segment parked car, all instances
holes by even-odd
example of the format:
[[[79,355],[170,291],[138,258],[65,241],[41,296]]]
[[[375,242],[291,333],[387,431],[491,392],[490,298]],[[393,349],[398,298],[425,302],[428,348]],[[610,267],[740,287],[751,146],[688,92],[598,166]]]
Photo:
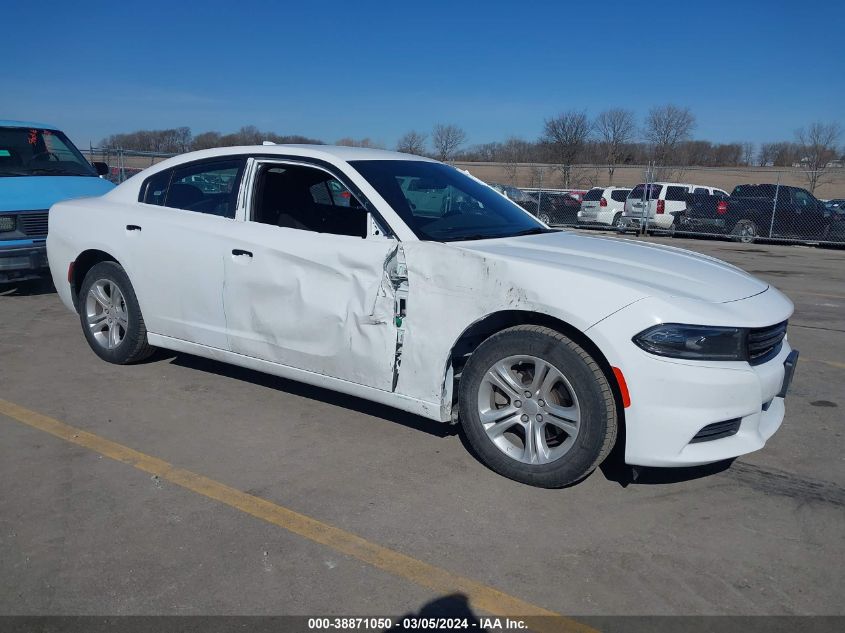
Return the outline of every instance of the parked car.
[[[530,194],[516,187],[497,183],[491,183],[488,185],[509,199],[530,212],[534,215],[537,215],[537,199]]]
[[[569,226],[577,224],[581,203],[577,197],[569,193],[543,191],[534,194],[538,199],[540,211],[538,216],[540,220],[549,225],[556,225]]]
[[[840,216],[845,216],[845,199],[831,199],[824,203],[827,210],[833,214]]]
[[[357,396],[445,423],[459,422],[480,459],[496,472],[529,484],[554,488],[577,481],[598,466],[620,438],[627,463],[652,466],[686,466],[728,459],[761,448],[783,422],[785,398],[797,357],[785,338],[793,304],[769,284],[718,260],[678,249],[552,230],[488,186],[450,166],[426,158],[364,148],[282,145],[220,148],[185,154],[161,162],[101,197],[63,202],[53,206],[47,256],[61,302],[78,315],[84,336],[94,353],[107,362],[125,364],[148,358],[154,346],[210,358]],[[210,194],[190,183],[194,175],[217,176],[234,183],[224,192]],[[352,194],[348,207],[315,193],[336,181]],[[423,182],[430,195],[411,197],[409,181]],[[248,433],[250,418],[247,411],[236,422]]]
[[[577,218],[579,223],[598,224],[620,227],[625,202],[632,189],[617,187],[597,187],[590,190],[584,195]]]
[[[817,240],[827,240],[829,235],[832,219],[824,204],[803,188],[773,184],[749,184],[736,186],[730,196],[691,195],[682,213],[677,214],[678,230],[730,235],[737,241],[749,243],[761,237],[791,238]]]
[[[620,231],[624,233],[628,230],[638,231],[644,226],[651,229],[668,231],[672,229],[676,213],[685,209],[687,200],[686,195],[696,190],[703,191],[714,191],[709,187],[687,183],[665,182],[656,182],[648,184],[639,184],[631,191],[626,200],[621,221]]]
[[[97,176],[108,173],[108,167],[103,163],[90,164],[64,134],[54,126],[38,123],[0,120],[0,282],[19,281],[36,278],[47,273],[46,240],[48,229],[48,210],[52,204],[61,200],[83,196],[99,195],[111,189],[113,185]]]

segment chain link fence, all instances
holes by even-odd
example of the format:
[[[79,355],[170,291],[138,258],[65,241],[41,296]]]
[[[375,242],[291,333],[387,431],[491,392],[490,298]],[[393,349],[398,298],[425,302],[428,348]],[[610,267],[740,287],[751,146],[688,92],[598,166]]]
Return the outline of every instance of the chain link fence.
[[[845,168],[834,166],[812,172],[800,167],[790,168],[743,167],[725,168],[637,166],[572,166],[567,177],[571,187],[562,188],[563,172],[555,165],[487,163],[457,163],[458,167],[491,184],[514,201],[552,226],[612,231],[730,239],[742,242],[768,241],[800,243],[845,244]]]
[[[109,167],[109,174],[106,178],[116,184],[121,183],[142,170],[177,154],[170,153],[136,151],[116,148],[96,148],[92,146],[86,152],[89,162],[97,161],[106,163]]]

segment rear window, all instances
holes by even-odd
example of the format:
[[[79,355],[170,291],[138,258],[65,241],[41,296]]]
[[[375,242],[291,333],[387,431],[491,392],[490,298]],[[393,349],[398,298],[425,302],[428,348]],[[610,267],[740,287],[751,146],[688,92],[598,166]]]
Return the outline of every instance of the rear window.
[[[599,201],[602,197],[604,189],[600,188],[593,188],[586,193],[583,197],[583,201]]]
[[[769,198],[773,199],[775,196],[776,185],[740,185],[735,187],[731,195],[737,197],[746,197]]]
[[[669,186],[667,189],[666,198],[664,199],[671,201],[683,201],[687,199],[685,197],[689,192],[687,187],[673,186]],[[704,192],[706,193],[706,189]]]
[[[653,184],[648,186],[648,188],[643,184],[639,184],[633,189],[629,195],[629,198],[636,199],[641,199],[645,198],[651,200],[659,198],[662,189],[662,185],[657,185]]]
[[[624,202],[629,194],[631,190],[623,189],[618,189],[620,190],[615,190],[611,192],[611,196],[612,200],[620,202]]]

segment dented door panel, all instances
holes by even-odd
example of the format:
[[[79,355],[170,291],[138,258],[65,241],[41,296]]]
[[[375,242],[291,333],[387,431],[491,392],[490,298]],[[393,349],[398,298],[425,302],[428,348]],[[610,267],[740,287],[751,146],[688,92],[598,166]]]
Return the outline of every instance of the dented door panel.
[[[389,270],[398,248],[398,242],[388,238],[356,238],[243,222],[233,230],[232,244],[251,253],[252,257],[230,256],[226,258],[223,298],[230,349],[237,353],[388,391],[393,388],[396,361],[397,321],[396,279],[391,279]]]

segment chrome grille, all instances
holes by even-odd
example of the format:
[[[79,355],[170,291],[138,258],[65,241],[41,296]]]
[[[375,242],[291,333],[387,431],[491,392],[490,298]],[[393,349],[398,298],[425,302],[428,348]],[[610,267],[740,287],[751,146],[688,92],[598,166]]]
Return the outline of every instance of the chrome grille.
[[[750,329],[747,338],[747,354],[748,362],[753,365],[760,364],[775,356],[782,349],[782,343],[787,331],[787,320],[778,324],[762,328],[756,328]]]
[[[20,214],[20,224],[22,232],[29,237],[45,237],[48,232],[48,211],[37,211],[39,212],[24,213]]]

